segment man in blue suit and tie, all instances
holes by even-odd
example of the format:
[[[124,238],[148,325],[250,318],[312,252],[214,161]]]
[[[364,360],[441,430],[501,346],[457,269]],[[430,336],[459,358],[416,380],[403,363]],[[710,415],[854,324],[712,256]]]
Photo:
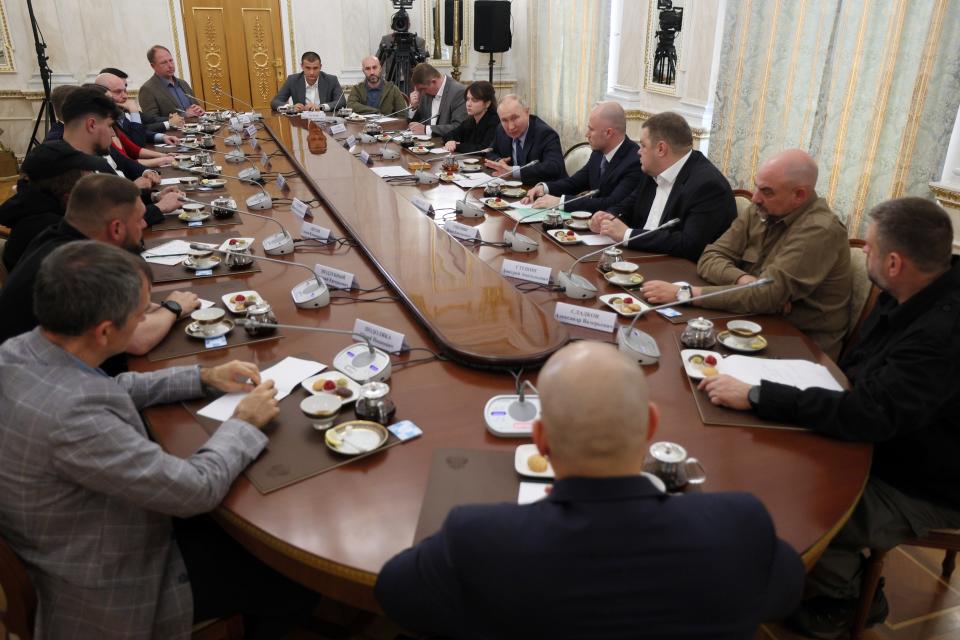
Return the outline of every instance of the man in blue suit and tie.
[[[553,128],[535,115],[531,115],[529,106],[515,94],[509,94],[500,99],[497,110],[500,123],[495,132],[493,150],[485,163],[486,167],[513,180],[520,180],[527,185],[567,177],[559,135]],[[538,161],[535,165],[525,168],[520,167],[534,160]]]
[[[600,102],[592,109],[588,120],[586,138],[590,147],[593,151],[586,165],[569,178],[539,183],[530,190],[522,202],[537,208],[548,208],[560,204],[560,196],[570,196],[589,190],[599,189],[598,196],[577,200],[576,210],[593,212],[611,207],[626,199],[644,178],[638,153],[638,145],[626,136],[626,120],[623,108],[618,102]]]
[[[391,559],[381,570],[374,592],[387,615],[411,631],[460,638],[670,638],[753,639],[760,622],[787,616],[800,600],[805,573],[798,554],[777,537],[769,514],[757,499],[746,493],[696,493],[674,496],[663,493],[641,472],[646,450],[658,423],[658,409],[648,401],[644,377],[636,362],[606,344],[580,341],[552,355],[538,376],[543,418],[534,422],[533,437],[539,451],[550,459],[557,479],[548,497],[529,505],[504,504],[460,506],[452,510],[439,532]]]

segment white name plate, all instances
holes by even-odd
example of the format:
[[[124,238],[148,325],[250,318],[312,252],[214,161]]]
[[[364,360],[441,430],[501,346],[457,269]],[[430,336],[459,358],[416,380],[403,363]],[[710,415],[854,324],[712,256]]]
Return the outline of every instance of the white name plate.
[[[609,332],[613,331],[616,325],[617,317],[616,313],[587,308],[562,302],[557,302],[554,315],[556,320],[565,323],[584,327],[600,331]]]
[[[325,113],[321,111],[301,111],[299,116],[303,119],[321,121],[326,119]]]
[[[361,151],[359,155],[359,158],[363,164],[369,164],[370,162],[370,156],[368,152],[366,151]]]
[[[501,275],[542,284],[549,284],[552,270],[550,267],[504,259],[501,268]]]
[[[239,123],[244,125],[248,125],[251,123],[251,119],[249,115],[247,114],[242,114],[240,115],[239,116]]]
[[[477,228],[450,220],[444,223],[444,228],[446,232],[456,238],[464,240],[474,240],[479,238],[479,229]]]
[[[260,157],[260,162],[262,167],[267,168],[270,166],[270,161],[269,157],[265,151],[262,151]]]
[[[294,198],[291,204],[291,211],[301,219],[305,219],[303,218],[310,213],[310,209],[308,205],[304,202],[297,198]]]
[[[411,202],[414,206],[423,212],[428,215],[434,215],[434,209],[432,205],[426,200],[422,198],[418,197],[413,197]]]
[[[249,140],[251,149],[256,150],[258,147],[258,143],[257,139],[253,136],[251,136]]]
[[[239,126],[240,122],[239,118],[235,116],[231,117],[229,121],[231,125],[235,127]]]
[[[352,149],[356,144],[357,141],[355,136],[351,135],[351,136],[347,137],[345,141],[347,148],[352,150]]]
[[[331,135],[334,135],[346,132],[346,128],[345,124],[341,123],[335,125],[330,128]]]
[[[276,183],[278,187],[282,190],[288,189],[288,185],[286,180],[282,174],[278,174],[276,179]]]
[[[354,332],[369,338],[372,344],[388,352],[399,352],[403,350],[405,341],[404,334],[365,321],[361,319],[357,319],[353,328]]]
[[[252,138],[256,135],[257,129],[255,125],[251,124],[247,126],[245,130],[247,134],[250,138]]]
[[[326,241],[330,237],[331,230],[321,226],[304,221],[301,230],[301,234],[304,238],[308,238],[322,241]]]
[[[355,275],[349,272],[342,271],[334,268],[325,266],[317,263],[314,268],[315,273],[320,276],[327,283],[330,288],[334,288],[348,290],[352,288],[355,280]]]

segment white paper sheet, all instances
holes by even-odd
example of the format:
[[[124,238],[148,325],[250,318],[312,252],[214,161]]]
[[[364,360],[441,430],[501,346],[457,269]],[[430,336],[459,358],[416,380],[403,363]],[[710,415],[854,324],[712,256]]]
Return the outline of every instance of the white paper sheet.
[[[318,362],[292,357],[287,357],[275,365],[261,372],[261,380],[274,380],[277,390],[276,400],[281,400],[291,393],[296,386],[305,379],[324,370],[327,366]],[[219,421],[224,421],[230,418],[239,403],[248,394],[241,392],[236,392],[223,395],[201,409],[197,414]]]
[[[381,178],[408,176],[412,174],[410,172],[402,167],[396,166],[385,166],[381,167],[375,167],[370,170]]]
[[[160,186],[164,186],[179,185],[180,183],[180,179],[176,177],[171,178],[162,178],[160,182]]]
[[[446,149],[441,147],[442,148],[435,148],[431,149],[429,153],[438,155],[451,153]]]
[[[762,358],[736,355],[723,358],[717,368],[720,373],[727,374],[751,385],[757,385],[763,380],[781,383],[802,389],[816,387],[839,391],[843,389],[826,367],[809,361],[794,359],[787,360]]]
[[[584,245],[591,246],[602,246],[612,244],[616,241],[602,234],[594,234],[592,235],[581,235],[579,236]]]
[[[454,181],[454,184],[462,188],[467,189],[473,188],[490,182],[490,176],[481,172],[476,177],[466,178]]]
[[[548,494],[547,487],[553,486],[548,483],[532,482],[521,482],[520,484],[517,503],[522,505],[532,503],[545,498]]]
[[[149,263],[171,266],[177,265],[183,261],[190,250],[189,242],[181,240],[174,240],[157,246],[142,253],[141,256]]]

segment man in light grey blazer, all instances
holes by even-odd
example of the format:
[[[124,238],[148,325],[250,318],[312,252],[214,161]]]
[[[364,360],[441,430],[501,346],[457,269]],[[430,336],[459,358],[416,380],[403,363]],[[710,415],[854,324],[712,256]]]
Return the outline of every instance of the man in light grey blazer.
[[[345,106],[342,102],[343,91],[336,76],[321,72],[322,64],[319,54],[309,51],[302,55],[301,62],[302,73],[289,75],[278,93],[271,101],[271,105],[274,111],[291,99],[296,112],[321,110],[328,111],[333,108]]]
[[[410,93],[411,121],[409,129],[418,134],[426,133],[426,126],[431,126],[431,135],[443,136],[454,129],[467,118],[465,102],[465,87],[450,77],[442,74],[434,67],[426,63],[421,63],[412,68],[411,81],[416,90]]]
[[[150,272],[141,258],[117,247],[94,241],[77,241],[56,249],[41,265],[35,288],[35,310],[40,326],[0,346],[0,534],[24,562],[40,597],[34,638],[189,638],[196,587],[173,536],[171,516],[187,517],[209,511],[220,503],[238,474],[260,453],[268,441],[260,429],[278,413],[273,381],[261,382],[256,365],[236,361],[216,367],[181,366],[150,373],[125,373],[111,379],[96,367],[106,358],[123,351],[150,302]],[[185,459],[168,454],[149,438],[138,412],[145,407],[202,396],[202,384],[224,391],[250,391],[233,413],[197,452]]]
[[[177,113],[187,116],[201,116],[204,112],[195,96],[193,89],[186,81],[175,76],[176,67],[170,51],[161,45],[154,45],[148,50],[147,58],[155,74],[140,87],[138,98],[143,113],[153,117],[166,119]]]

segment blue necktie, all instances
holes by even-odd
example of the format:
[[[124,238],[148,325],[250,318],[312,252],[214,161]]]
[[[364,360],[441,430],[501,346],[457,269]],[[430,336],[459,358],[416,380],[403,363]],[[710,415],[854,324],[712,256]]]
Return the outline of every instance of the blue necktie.
[[[609,165],[609,163],[605,156],[602,159],[600,166],[600,176],[602,177],[604,174]]]
[[[514,139],[514,151],[515,155],[514,160],[514,165],[519,166],[525,164],[525,159],[523,156],[523,149],[521,143],[519,139]]]

